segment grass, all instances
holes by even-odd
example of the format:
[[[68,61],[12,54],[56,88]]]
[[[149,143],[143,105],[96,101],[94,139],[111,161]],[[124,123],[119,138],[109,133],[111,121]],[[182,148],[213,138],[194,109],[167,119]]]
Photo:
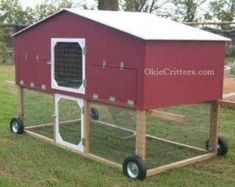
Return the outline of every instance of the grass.
[[[5,80],[14,80],[13,65],[0,65],[0,186],[54,186],[147,186],[235,186],[235,111],[227,109],[222,109],[220,120],[220,135],[228,139],[230,146],[230,153],[225,157],[218,157],[205,162],[199,163],[163,173],[163,174],[149,178],[144,181],[132,181],[123,176],[120,171],[94,161],[85,158],[79,155],[33,139],[25,135],[19,136],[10,134],[8,124],[10,119],[17,114],[17,110],[16,98],[17,94],[15,88]],[[149,128],[148,129],[149,133],[157,133],[164,137],[172,139],[178,136],[172,136],[176,133],[182,134],[184,138],[180,140],[186,141],[190,136],[192,140],[198,139],[204,142],[201,137],[194,137],[195,128],[199,130],[199,132],[203,132],[204,128],[196,128],[196,123],[201,124],[205,121],[208,120],[205,113],[207,106],[203,104],[198,114],[194,113],[195,109],[193,107],[169,108],[169,110],[180,113],[186,113],[191,115],[193,120],[189,119],[189,125],[194,129],[188,129],[177,124],[173,124],[159,121],[159,122],[151,118],[148,121]],[[113,157],[109,152],[97,149],[97,154],[107,154],[106,156]],[[171,152],[163,151],[159,153],[163,157]],[[32,110],[34,112],[38,110],[35,106]],[[108,137],[108,134],[104,134],[102,138]],[[154,143],[157,148],[161,145]],[[158,125],[158,128],[154,128],[154,125]],[[159,127],[165,127],[165,131]],[[154,132],[153,129],[161,129]],[[179,151],[174,154],[182,154]],[[188,132],[191,133],[186,138]],[[168,133],[170,129],[172,133]]]

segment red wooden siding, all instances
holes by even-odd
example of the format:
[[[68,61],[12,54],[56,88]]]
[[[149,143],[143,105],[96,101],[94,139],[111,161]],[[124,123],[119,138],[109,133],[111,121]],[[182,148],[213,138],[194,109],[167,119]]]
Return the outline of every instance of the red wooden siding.
[[[182,70],[195,70],[196,72],[202,70],[213,70],[215,74],[214,76],[186,76],[188,75],[180,76],[146,76],[145,79],[144,94],[145,108],[154,108],[163,106],[185,104],[205,102],[219,99],[222,97],[223,79],[224,53],[224,42],[191,42],[183,41],[179,42],[169,41],[170,42],[162,41],[157,42],[148,42],[146,46],[146,68],[151,68],[160,70],[166,68]]]
[[[135,108],[142,109],[150,109],[158,107],[210,101],[220,99],[222,95],[224,55],[224,42],[208,42],[186,41],[177,42],[175,41],[146,41],[79,16],[66,12],[61,13],[43,22],[16,36],[15,43],[16,81],[18,85],[22,79],[26,88],[30,88],[30,83],[34,81],[35,89],[40,89],[42,84],[46,84],[46,91],[52,93],[61,93],[67,95],[85,98],[91,100],[94,93],[99,94],[101,102],[109,103],[109,96],[116,97],[118,106],[127,106],[127,100],[131,99],[135,101]],[[82,95],[51,89],[51,71],[48,63],[51,59],[51,38],[85,38],[87,51],[86,60],[86,77],[87,81],[86,94]],[[144,72],[145,68],[154,68],[163,69],[167,67],[188,70],[215,70],[215,76],[145,76]],[[124,70],[120,71],[120,62],[124,62],[125,66]],[[102,65],[104,59],[108,66],[103,70]],[[25,54],[29,56],[25,61]],[[37,55],[39,55],[39,59],[35,60]]]

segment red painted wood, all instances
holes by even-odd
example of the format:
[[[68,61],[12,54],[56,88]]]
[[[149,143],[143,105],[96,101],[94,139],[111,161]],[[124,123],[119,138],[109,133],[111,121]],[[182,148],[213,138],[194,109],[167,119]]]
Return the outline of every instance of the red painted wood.
[[[30,81],[35,83],[35,89],[40,90],[41,85],[45,84],[47,89],[46,92],[53,93],[59,93],[88,99],[92,101],[92,94],[95,93],[99,94],[101,102],[109,103],[108,98],[112,96],[117,98],[117,105],[125,108],[128,99],[135,99],[135,108],[142,109],[148,109],[179,104],[196,103],[220,99],[222,94],[224,53],[224,42],[189,42],[157,41],[146,42],[133,36],[127,34],[67,12],[63,12],[16,36],[15,43],[16,79],[17,85],[21,79],[25,82],[25,87],[30,88]],[[50,71],[50,67],[47,63],[50,59],[50,42],[51,38],[85,38],[87,50],[86,61],[86,70],[87,82],[86,95],[82,95],[51,89]],[[174,68],[205,69],[215,69],[216,75],[212,77],[171,77],[167,76],[157,77],[145,76],[144,71],[145,68],[163,68],[166,67]],[[121,71],[120,69],[120,62],[124,62],[126,70]],[[104,59],[107,63],[107,68],[102,70],[102,63]],[[28,56],[28,60],[23,59],[26,53]],[[40,56],[39,61],[36,61],[36,55]]]
[[[145,84],[144,88],[145,92],[144,97],[145,108],[153,108],[174,105],[205,102],[216,100],[222,98],[223,80],[224,54],[224,42],[186,42],[163,41],[159,42],[148,42],[146,46],[146,68],[150,68],[164,70],[165,68],[183,70],[193,70],[196,72],[203,70],[213,70],[215,75],[213,76],[186,76],[188,75],[180,76],[145,76]]]

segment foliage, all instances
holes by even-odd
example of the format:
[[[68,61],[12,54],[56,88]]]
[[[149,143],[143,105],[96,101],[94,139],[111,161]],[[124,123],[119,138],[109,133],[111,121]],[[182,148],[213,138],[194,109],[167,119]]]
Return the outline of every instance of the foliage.
[[[170,2],[172,0],[161,0],[163,1],[157,0],[123,0],[125,1],[121,1],[121,4],[120,2],[122,9],[124,9],[126,11],[130,11],[145,12],[154,13],[158,13],[157,10],[164,6],[166,4]]]
[[[1,28],[0,29],[0,63],[8,61],[7,60],[8,55],[7,51],[6,38],[5,30]]]
[[[185,22],[192,22],[197,20],[198,16],[198,11],[199,7],[201,7],[205,2],[205,0],[172,0],[173,5],[174,3],[175,9],[175,14],[174,19],[177,20]]]
[[[27,6],[24,10],[19,1],[19,0],[0,0],[0,10],[1,8],[0,17],[0,23],[9,24],[28,25],[36,22],[48,16],[49,15],[54,13],[58,11],[63,8],[71,8],[73,4],[71,0],[45,0],[41,3],[36,5],[34,8],[28,7]]]
[[[98,9],[101,10],[119,10],[119,1],[117,0],[98,0]]]
[[[231,73],[234,77],[235,79],[235,63],[234,63],[232,64],[231,64],[230,68],[231,66]]]
[[[235,47],[233,46],[231,46],[227,48],[226,53],[226,57],[231,58],[235,58]]]
[[[218,1],[214,1],[210,2],[209,11],[209,12],[205,14],[205,19],[215,19],[215,18],[220,21],[232,21],[234,20],[235,10],[235,1],[233,0],[216,0]],[[231,28],[225,25],[222,25],[221,27],[222,29],[226,29]]]
[[[0,23],[14,24],[23,25],[28,24],[32,18],[32,12],[29,11],[29,9],[24,10],[19,2],[19,0],[0,0]]]
[[[73,4],[72,3],[70,0],[45,0],[43,3],[37,4],[35,8],[29,8],[32,13],[33,13],[34,17],[34,22],[36,22],[58,11],[62,9],[63,8],[71,8]]]

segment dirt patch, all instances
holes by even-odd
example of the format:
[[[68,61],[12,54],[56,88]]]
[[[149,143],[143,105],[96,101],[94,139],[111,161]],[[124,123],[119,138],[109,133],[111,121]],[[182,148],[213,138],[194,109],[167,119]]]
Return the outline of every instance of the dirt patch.
[[[226,93],[232,92],[235,92],[235,79],[233,78],[225,78],[224,81],[224,86],[223,91],[224,95]]]

